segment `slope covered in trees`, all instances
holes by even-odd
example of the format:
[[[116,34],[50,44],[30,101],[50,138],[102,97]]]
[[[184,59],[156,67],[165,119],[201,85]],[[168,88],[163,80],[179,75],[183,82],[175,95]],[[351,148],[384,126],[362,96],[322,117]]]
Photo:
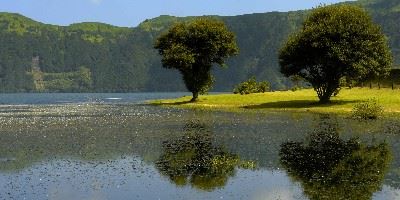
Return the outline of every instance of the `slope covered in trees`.
[[[57,90],[58,85],[75,80],[68,80],[69,75],[78,71],[83,68],[87,68],[90,73],[90,88],[80,87],[73,87],[72,91],[117,92],[154,91],[184,91],[184,86],[177,71],[166,70],[161,67],[160,57],[153,48],[155,38],[165,31],[175,22],[194,19],[194,17],[181,18],[170,16],[162,16],[145,21],[135,28],[123,28],[100,23],[81,23],[68,26],[61,26],[49,25],[34,21],[18,14],[0,13],[0,92],[13,92],[36,91],[32,69],[38,65],[40,71],[46,74],[59,74],[52,77],[63,77],[63,81],[50,88],[44,88],[44,91],[69,91],[68,87]],[[237,40],[240,51],[239,55],[228,60],[227,64],[228,68],[215,70],[216,81],[214,91],[232,91],[234,85],[247,79],[252,76],[256,76],[258,80],[269,80],[273,89],[282,89],[292,84],[279,72],[278,57],[278,50],[289,34],[295,31],[300,25],[308,11],[297,11],[293,12],[273,12],[227,17],[213,16],[222,19],[226,24],[237,36]],[[400,65],[400,3],[396,0],[360,0],[352,3],[356,3],[366,7],[373,17],[375,22],[379,23],[389,39],[390,45],[394,55],[396,65]]]

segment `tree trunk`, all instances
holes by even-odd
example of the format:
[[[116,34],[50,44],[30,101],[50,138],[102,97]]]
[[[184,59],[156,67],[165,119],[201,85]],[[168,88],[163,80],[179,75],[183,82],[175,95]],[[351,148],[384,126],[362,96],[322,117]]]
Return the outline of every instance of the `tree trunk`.
[[[193,97],[192,98],[190,101],[190,102],[194,102],[198,100],[198,92],[192,92]]]
[[[316,89],[318,96],[320,100],[319,103],[324,104],[328,103],[330,102],[330,98],[331,98],[336,89],[332,89],[335,87],[331,87],[329,86],[325,88],[320,88]]]
[[[332,93],[328,94],[329,93],[325,93],[324,95],[319,98],[320,99],[319,103],[324,104],[331,102],[330,101],[330,100]]]

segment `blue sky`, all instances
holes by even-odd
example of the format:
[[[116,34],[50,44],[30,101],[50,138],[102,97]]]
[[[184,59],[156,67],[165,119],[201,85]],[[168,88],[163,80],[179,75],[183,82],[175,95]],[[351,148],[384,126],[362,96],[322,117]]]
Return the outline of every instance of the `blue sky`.
[[[19,13],[38,21],[51,24],[64,25],[80,22],[102,22],[119,26],[134,27],[146,19],[153,18],[162,15],[187,16],[210,15],[221,15],[228,16],[244,14],[274,11],[286,11],[312,8],[321,4],[330,4],[344,1],[342,0],[0,0],[0,12],[10,12]]]

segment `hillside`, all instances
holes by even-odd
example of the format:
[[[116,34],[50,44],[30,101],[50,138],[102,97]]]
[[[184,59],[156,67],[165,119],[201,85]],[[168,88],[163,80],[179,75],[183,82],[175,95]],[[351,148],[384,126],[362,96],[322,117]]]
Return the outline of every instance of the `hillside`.
[[[75,73],[84,68],[90,70],[89,83],[84,87],[64,87],[62,91],[55,86],[39,90],[50,92],[54,91],[73,92],[89,91],[98,92],[170,91],[184,91],[178,72],[162,69],[160,59],[153,47],[154,39],[174,22],[194,19],[194,17],[181,18],[170,16],[162,16],[142,22],[139,26],[132,28],[118,27],[100,23],[82,23],[63,26],[47,25],[30,19],[18,14],[6,13],[0,13],[0,92],[33,92],[38,91],[35,86],[37,76],[33,76],[33,68],[44,74],[58,74],[51,77],[63,77],[52,81],[60,85],[67,83],[77,85],[73,80],[67,80],[71,73]],[[227,17],[213,16],[222,19],[232,31],[236,33],[240,50],[240,54],[228,61],[228,69],[215,69],[216,81],[214,91],[231,91],[234,85],[254,75],[260,80],[267,80],[271,82],[274,89],[283,89],[291,83],[280,74],[277,57],[277,51],[290,33],[298,28],[306,15],[308,11],[295,11],[293,12],[273,12]],[[400,64],[400,2],[396,0],[360,0],[356,2],[348,2],[362,5],[370,12],[376,22],[380,24],[383,30],[388,37],[394,54],[396,66]],[[82,78],[73,76],[78,80]]]

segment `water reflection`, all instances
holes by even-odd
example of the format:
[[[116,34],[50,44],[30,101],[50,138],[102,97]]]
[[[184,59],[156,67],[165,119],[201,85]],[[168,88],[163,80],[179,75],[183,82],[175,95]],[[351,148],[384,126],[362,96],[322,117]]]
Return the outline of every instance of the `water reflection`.
[[[281,145],[280,154],[280,161],[291,177],[302,184],[305,194],[311,199],[371,199],[373,194],[381,189],[382,185],[392,157],[391,152],[387,143],[383,143],[372,145],[365,144],[356,139],[345,140],[340,138],[337,129],[337,125],[326,118],[322,118],[318,128],[312,133],[311,133],[307,142],[286,142]]]
[[[300,141],[307,136],[307,142],[298,144],[304,151],[298,155],[304,155],[311,150],[310,146],[327,146],[329,140],[324,137],[309,136],[317,116],[309,114],[239,114],[168,109],[150,106],[112,105],[90,105],[35,106],[29,107],[30,111],[22,110],[16,113],[0,113],[0,199],[222,199],[306,199],[307,195],[315,199],[323,199],[322,194],[326,195],[325,199],[356,198],[361,199],[379,189],[390,155],[383,152],[390,146],[394,158],[381,192],[374,193],[373,200],[398,199],[400,192],[399,186],[400,180],[400,135],[398,129],[400,121],[396,119],[382,120],[366,123],[336,117],[337,124],[322,121],[318,128],[330,132],[340,132],[340,138],[336,138],[338,145],[318,151],[320,156],[328,154],[324,162],[306,163],[297,168],[292,166],[291,177],[312,177],[303,181],[299,178],[308,193],[302,194],[303,188],[293,179],[289,179],[286,172],[281,170],[279,154],[283,141]],[[358,135],[361,141],[375,141],[370,149],[364,142],[360,148],[357,140],[342,140]],[[287,159],[287,165],[317,157],[305,155],[303,159]],[[257,160],[257,170],[241,170],[240,167],[254,167],[254,163],[245,160]],[[323,176],[330,176],[330,183],[324,185],[323,180],[311,182]],[[360,157],[358,166],[345,166],[355,160],[356,156]],[[181,119],[196,119],[201,121],[187,123]],[[311,169],[307,172],[298,172],[301,167]],[[361,166],[362,162],[370,162],[371,167]],[[287,151],[286,156],[302,151]],[[353,182],[349,183],[339,180],[333,181],[332,177]],[[376,145],[382,141],[387,141],[389,145]],[[344,168],[350,168],[349,173],[345,174]],[[383,172],[376,174],[376,170],[381,168]],[[351,141],[355,141],[354,147],[350,148]],[[342,194],[332,195],[338,191],[343,191]],[[336,161],[329,165],[328,159]],[[322,170],[321,164],[328,172]]]
[[[157,169],[164,175],[168,177],[174,183],[179,186],[183,186],[189,184],[198,189],[209,191],[225,186],[229,178],[234,176],[236,168],[239,167],[248,169],[255,167],[255,163],[251,161],[242,161],[238,155],[228,152],[220,145],[213,142],[213,133],[205,124],[195,121],[193,121],[186,124],[184,128],[184,135],[177,139],[168,140],[163,143],[163,152],[162,154],[156,163]]]

